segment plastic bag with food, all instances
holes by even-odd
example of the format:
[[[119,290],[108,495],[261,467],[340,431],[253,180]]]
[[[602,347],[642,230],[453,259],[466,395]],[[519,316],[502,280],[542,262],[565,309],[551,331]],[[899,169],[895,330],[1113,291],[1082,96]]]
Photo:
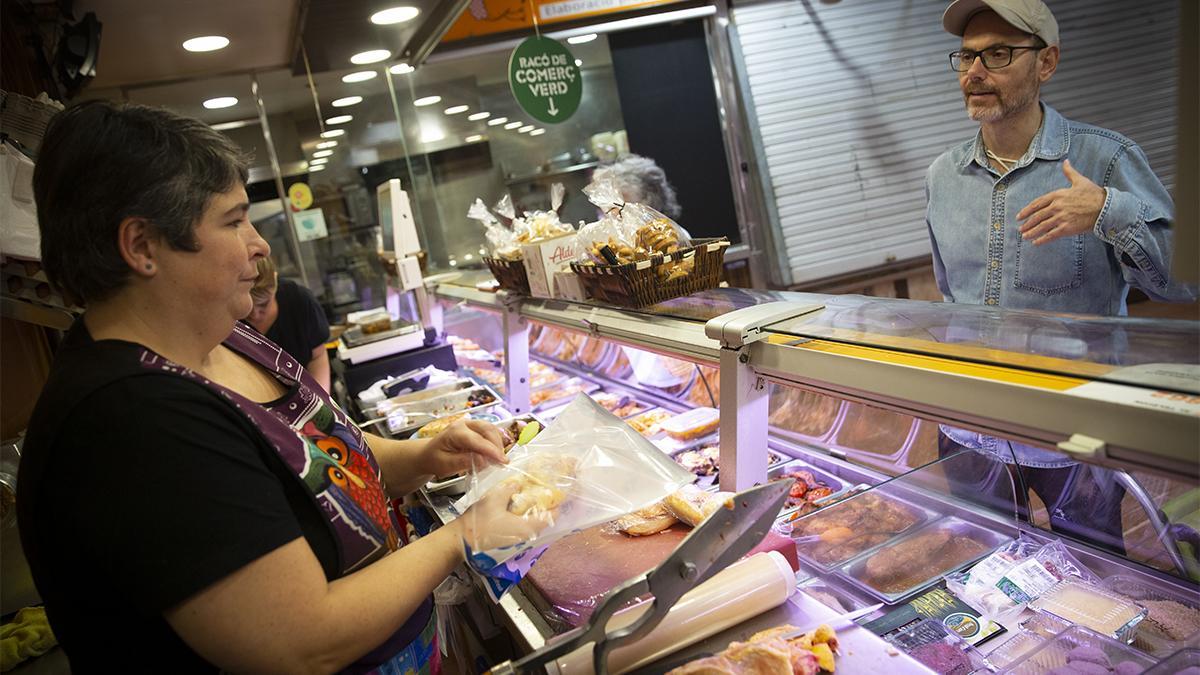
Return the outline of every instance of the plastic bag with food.
[[[519,219],[523,225],[518,234],[518,238],[522,244],[529,243],[536,243],[540,241],[568,234],[574,231],[573,224],[561,222],[558,213],[565,197],[565,189],[562,183],[554,183],[551,188],[551,211],[525,211],[523,219]]]
[[[642,436],[588,397],[580,394],[536,437],[508,453],[509,464],[480,467],[472,471],[469,490],[453,507],[464,516],[466,537],[478,539],[464,541],[468,562],[485,578],[490,595],[497,601],[510,587],[520,581],[549,544],[569,534],[608,521],[653,504],[695,479]],[[544,526],[534,537],[497,537],[472,534],[494,532],[485,510],[467,508],[490,494],[509,494],[505,518],[512,514]]]
[[[481,199],[477,198],[469,208],[467,217],[481,222],[485,228],[485,236],[491,250],[493,257],[508,260],[516,260],[521,258],[521,252],[514,232],[503,226],[491,211],[489,211]]]
[[[946,576],[947,588],[985,616],[1001,623],[1007,623],[1016,618],[1030,602],[1065,578],[1076,578],[1092,583],[1099,583],[1100,579],[1073,556],[1058,539],[1044,545],[1022,534],[1015,540],[998,549],[968,570]]]

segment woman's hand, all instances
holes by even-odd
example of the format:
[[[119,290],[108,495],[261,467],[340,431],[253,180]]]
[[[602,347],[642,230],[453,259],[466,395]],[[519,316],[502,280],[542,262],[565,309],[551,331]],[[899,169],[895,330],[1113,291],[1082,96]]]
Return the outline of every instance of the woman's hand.
[[[492,424],[479,420],[466,419],[455,422],[444,431],[428,441],[417,459],[423,473],[442,477],[451,476],[469,470],[473,464],[507,464],[504,448],[506,440],[502,431]]]
[[[508,509],[511,497],[519,488],[517,481],[503,481],[470,507],[464,515],[453,521],[451,525],[459,529],[460,536],[476,551],[486,551],[527,541],[553,523],[553,513],[539,510],[531,511],[522,517],[512,513]]]

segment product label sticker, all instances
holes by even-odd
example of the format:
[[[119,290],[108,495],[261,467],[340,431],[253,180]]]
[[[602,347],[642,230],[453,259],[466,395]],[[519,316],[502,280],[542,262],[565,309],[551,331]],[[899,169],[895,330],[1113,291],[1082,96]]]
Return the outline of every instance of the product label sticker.
[[[1036,559],[1030,559],[1012,568],[996,585],[1002,591],[1017,603],[1027,603],[1040,596],[1060,581],[1053,575]]]

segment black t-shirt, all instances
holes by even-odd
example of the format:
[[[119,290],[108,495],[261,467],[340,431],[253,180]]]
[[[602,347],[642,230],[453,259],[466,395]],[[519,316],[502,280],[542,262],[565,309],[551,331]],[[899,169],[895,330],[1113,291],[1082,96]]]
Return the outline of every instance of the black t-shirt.
[[[130,375],[129,358],[136,360],[142,349],[128,342],[93,341],[78,321],[61,347],[30,424],[19,473],[18,513],[23,544],[52,626],[76,673],[117,669],[123,672],[213,672],[217,669],[191,650],[173,631],[161,613],[231,573],[297,537],[305,536],[330,579],[339,577],[337,544],[311,496],[250,421],[219,395],[195,381],[147,369]]]
[[[278,314],[274,323],[264,335],[306,366],[310,360],[314,349],[328,341],[330,334],[329,324],[321,307],[311,292],[306,288],[288,279],[280,278],[276,296],[278,307]]]

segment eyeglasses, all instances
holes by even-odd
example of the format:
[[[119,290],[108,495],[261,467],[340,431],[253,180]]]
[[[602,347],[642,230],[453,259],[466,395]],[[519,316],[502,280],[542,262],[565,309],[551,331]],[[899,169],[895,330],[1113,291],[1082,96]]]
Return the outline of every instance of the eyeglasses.
[[[949,53],[952,69],[958,72],[966,72],[971,68],[977,58],[981,58],[985,68],[989,70],[1004,68],[1011,64],[1014,57],[1014,53],[1020,50],[1032,50],[1037,51],[1045,48],[1045,44],[1038,46],[1022,46],[994,45],[979,51],[965,49]]]

